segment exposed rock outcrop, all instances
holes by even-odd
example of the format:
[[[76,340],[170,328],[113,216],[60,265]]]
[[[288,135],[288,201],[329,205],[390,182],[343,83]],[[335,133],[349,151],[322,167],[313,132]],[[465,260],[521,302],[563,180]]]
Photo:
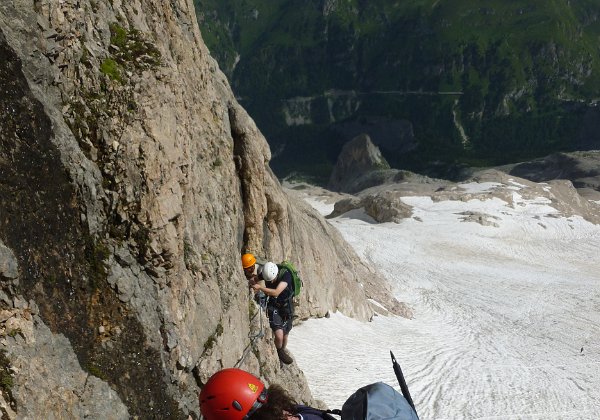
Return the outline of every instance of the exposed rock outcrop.
[[[600,151],[587,151],[583,152],[561,153],[553,154],[544,158],[498,168],[510,174],[536,182],[544,182],[559,179],[563,179],[570,180],[573,184],[583,195],[598,199],[600,198]]]
[[[590,199],[586,197],[587,193],[576,188],[570,180],[566,179],[561,179],[551,180],[546,183],[539,183],[533,182],[527,179],[519,178],[494,169],[479,171],[471,179],[477,182],[499,182],[507,184],[516,184],[515,188],[519,188],[519,194],[528,199],[533,199],[537,197],[546,197],[549,201],[551,206],[556,208],[562,215],[567,216],[577,215],[594,224],[600,224],[600,207]],[[514,205],[512,194],[506,192],[500,193],[485,193],[491,196],[496,196]],[[521,184],[528,188],[520,188]],[[595,196],[597,200],[599,196]]]
[[[6,418],[65,416],[104,418],[198,418],[197,392],[214,371],[237,364],[271,382],[284,383],[301,401],[314,402],[301,371],[295,366],[281,368],[274,352],[270,330],[251,347],[249,336],[257,333],[260,316],[247,290],[239,261],[241,250],[250,250],[274,259],[289,258],[297,262],[306,281],[298,312],[301,317],[322,316],[334,309],[366,321],[374,312],[365,299],[383,291],[378,274],[362,263],[340,237],[317,213],[284,192],[269,168],[270,150],[256,126],[236,101],[227,82],[201,40],[191,0],[164,2],[149,0],[101,2],[89,0],[45,0],[1,3],[0,8],[0,112],[0,309],[3,315],[0,343],[4,372],[13,372],[1,388],[0,410]],[[393,310],[398,302],[382,295],[380,301]]]
[[[401,194],[395,191],[385,191],[381,193],[371,195],[367,195],[361,198],[349,198],[338,201],[334,206],[334,210],[327,218],[333,218],[352,210],[363,208],[366,214],[373,218],[378,223],[391,222],[399,223],[401,220],[411,216],[412,212],[411,207],[403,203],[400,199]]]
[[[387,183],[364,190],[353,196],[346,197],[335,202],[333,212],[326,218],[334,218],[360,209],[376,222],[390,222],[401,223],[403,219],[413,217],[412,207],[403,200],[404,197],[428,197],[434,202],[453,200],[461,201],[499,199],[513,207],[518,206],[520,200],[542,200],[558,211],[547,217],[563,217],[579,216],[594,224],[600,224],[600,208],[596,202],[581,195],[569,180],[555,180],[539,184],[525,179],[516,177],[495,169],[488,169],[475,172],[472,177],[460,184],[416,175],[409,176],[403,183]],[[497,217],[480,212],[469,212],[460,213],[461,221],[478,223],[485,226],[498,227]],[[471,190],[472,185],[479,186]]]
[[[372,143],[369,136],[365,134],[361,134],[349,142],[344,145],[333,170],[327,187],[333,191],[340,191],[352,193],[373,185],[377,185],[390,175],[385,171],[390,169],[389,165],[381,153],[378,147]],[[399,171],[393,171],[394,174]]]

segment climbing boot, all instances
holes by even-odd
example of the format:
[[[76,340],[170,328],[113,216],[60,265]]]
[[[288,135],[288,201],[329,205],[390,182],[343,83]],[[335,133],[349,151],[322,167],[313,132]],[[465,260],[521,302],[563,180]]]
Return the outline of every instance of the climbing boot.
[[[283,349],[277,349],[278,356],[281,362],[285,364],[289,364],[293,363],[293,360],[289,354],[282,348]]]

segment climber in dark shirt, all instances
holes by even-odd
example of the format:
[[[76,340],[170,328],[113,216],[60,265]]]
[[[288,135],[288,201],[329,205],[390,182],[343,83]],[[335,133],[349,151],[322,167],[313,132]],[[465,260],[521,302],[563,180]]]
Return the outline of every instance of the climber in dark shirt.
[[[291,364],[293,360],[286,350],[288,335],[292,328],[293,314],[293,303],[291,298],[293,297],[293,279],[291,273],[285,270],[280,273],[277,265],[271,262],[266,262],[262,268],[262,277],[265,281],[265,286],[255,282],[251,287],[257,292],[262,292],[268,296],[267,310],[270,326],[273,331],[275,338],[275,344],[279,358],[284,364]]]

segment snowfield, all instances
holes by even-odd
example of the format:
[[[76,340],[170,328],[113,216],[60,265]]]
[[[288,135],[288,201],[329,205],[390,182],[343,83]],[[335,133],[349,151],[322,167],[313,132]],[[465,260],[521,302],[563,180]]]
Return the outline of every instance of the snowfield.
[[[401,201],[413,207],[413,216],[398,223],[376,223],[358,209],[330,221],[361,256],[378,269],[392,285],[396,298],[414,308],[414,319],[377,316],[369,323],[362,323],[335,312],[330,318],[308,320],[292,330],[288,345],[301,369],[305,372],[314,396],[337,409],[358,387],[381,380],[399,389],[388,352],[393,351],[402,368],[421,419],[600,419],[600,228],[578,216],[566,217],[551,206],[549,185],[539,184],[540,197],[532,197],[525,185],[512,181],[508,183],[468,183],[460,186],[466,194],[503,190],[503,194],[512,194],[513,204],[492,193],[489,199],[475,199],[436,201],[426,196],[405,196]],[[334,208],[321,197],[305,193],[305,199],[325,216]],[[477,214],[491,223],[486,225],[469,220],[465,214]]]

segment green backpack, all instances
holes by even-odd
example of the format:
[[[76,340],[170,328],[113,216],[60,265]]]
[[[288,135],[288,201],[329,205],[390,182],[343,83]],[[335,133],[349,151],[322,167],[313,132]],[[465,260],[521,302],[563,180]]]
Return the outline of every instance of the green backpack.
[[[295,297],[299,295],[302,287],[303,286],[303,282],[300,277],[298,271],[295,267],[290,261],[285,260],[278,265],[279,273],[278,277],[282,276],[287,270],[292,274],[293,282],[292,286],[293,288],[293,296]]]

